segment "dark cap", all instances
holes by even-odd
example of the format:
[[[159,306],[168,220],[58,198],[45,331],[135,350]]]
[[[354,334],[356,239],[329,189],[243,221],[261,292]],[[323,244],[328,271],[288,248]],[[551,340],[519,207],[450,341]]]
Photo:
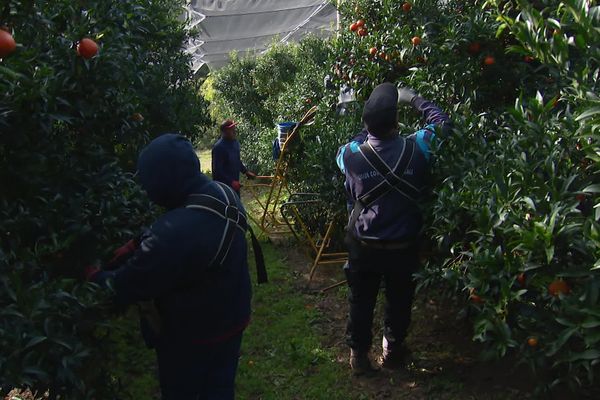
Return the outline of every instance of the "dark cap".
[[[398,90],[394,84],[388,82],[379,85],[374,89],[365,104],[363,110],[362,118],[370,133],[376,136],[387,133],[387,131],[395,126],[397,115],[398,105]]]
[[[220,130],[223,131],[234,127],[238,124],[237,123],[230,119],[226,119],[220,126]]]

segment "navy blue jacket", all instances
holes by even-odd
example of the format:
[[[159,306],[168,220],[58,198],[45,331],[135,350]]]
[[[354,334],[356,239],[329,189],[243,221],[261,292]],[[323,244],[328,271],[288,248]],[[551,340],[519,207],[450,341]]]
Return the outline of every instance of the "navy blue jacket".
[[[407,140],[415,141],[416,149],[403,178],[424,193],[429,183],[430,151],[435,135],[437,126],[441,127],[449,121],[449,117],[434,104],[417,96],[412,102],[416,109],[423,113],[427,126],[406,138],[396,136],[390,139],[380,139],[370,134],[365,129],[350,142],[339,149],[336,160],[346,179],[345,186],[352,203],[384,181],[383,177],[376,172],[363,155],[360,146],[366,139],[382,159],[392,169],[398,162]],[[422,228],[423,222],[422,212],[418,204],[409,200],[395,191],[390,191],[368,207],[364,208],[355,225],[350,228],[353,235],[359,239],[395,242],[413,240],[417,238]]]
[[[232,245],[223,265],[217,268],[208,268],[218,249],[225,223],[222,218],[208,211],[182,208],[189,194],[208,194],[226,201],[217,184],[201,173],[199,162],[189,141],[182,136],[167,134],[159,137],[149,144],[140,155],[138,163],[139,178],[150,199],[169,210],[152,224],[148,233],[144,236],[139,249],[117,270],[100,272],[94,279],[100,282],[109,278],[113,278],[117,304],[125,305],[148,300],[154,301],[162,321],[161,339],[169,343],[192,344],[207,344],[226,339],[242,331],[249,322],[251,289],[247,260],[247,247],[244,233],[237,228]],[[243,206],[237,197],[239,210],[243,210]]]
[[[213,180],[219,181],[231,186],[233,181],[239,181],[240,172],[245,174],[247,169],[240,159],[240,146],[238,140],[229,140],[222,138],[214,144],[212,151],[212,174]]]

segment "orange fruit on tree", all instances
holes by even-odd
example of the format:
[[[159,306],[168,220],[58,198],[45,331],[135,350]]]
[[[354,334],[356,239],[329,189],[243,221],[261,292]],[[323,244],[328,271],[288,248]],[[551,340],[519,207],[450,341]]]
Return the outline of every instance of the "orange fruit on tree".
[[[4,30],[0,30],[0,58],[4,58],[14,52],[16,48],[16,42],[13,37],[10,33]]]
[[[382,52],[379,53],[379,57],[382,59],[385,59],[386,57],[386,53],[382,51]]]
[[[366,36],[368,32],[366,28],[360,28],[357,33],[358,33],[358,35],[362,37]]]
[[[369,53],[371,56],[375,56],[377,53],[377,48],[375,47],[373,47],[369,49]]]
[[[530,337],[527,341],[528,345],[531,347],[536,347],[538,344],[538,339],[535,337]]]
[[[534,60],[535,59],[531,56],[528,55],[524,56],[524,61],[527,63],[533,62]]]
[[[361,19],[359,19],[356,23],[357,27],[360,28],[364,27],[365,23],[365,21]]]
[[[409,12],[412,8],[412,4],[408,2],[404,2],[406,3],[403,3],[402,8],[404,12]]]
[[[422,40],[419,36],[414,36],[411,40],[411,44],[412,42],[413,46],[417,46],[421,44]]]
[[[495,64],[495,58],[492,56],[486,56],[484,60],[484,64],[488,66]]]
[[[526,282],[526,278],[525,273],[520,273],[517,278],[517,280],[521,286],[525,286]]]
[[[132,119],[137,122],[140,122],[144,120],[144,118],[142,114],[140,113],[135,113],[132,115]]]
[[[352,23],[350,26],[350,30],[354,32],[355,31],[358,29],[358,25],[356,23]]]
[[[481,44],[478,42],[473,42],[469,44],[468,48],[468,52],[473,55],[474,55],[478,54],[481,50]]]
[[[559,296],[559,294],[561,294],[565,295],[569,294],[571,289],[570,289],[569,285],[565,281],[561,279],[558,279],[554,281],[548,286],[548,292],[553,296]]]
[[[77,54],[86,59],[89,59],[95,56],[98,52],[98,46],[94,40],[88,38],[84,38],[78,43],[77,48]]]
[[[478,295],[474,289],[471,289],[470,300],[474,303],[478,304],[482,304],[484,302],[481,296]]]

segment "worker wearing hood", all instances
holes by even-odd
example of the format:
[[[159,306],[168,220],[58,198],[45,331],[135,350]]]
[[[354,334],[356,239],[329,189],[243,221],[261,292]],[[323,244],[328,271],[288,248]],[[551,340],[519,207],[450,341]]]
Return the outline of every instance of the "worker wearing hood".
[[[166,134],[157,138],[144,148],[138,159],[138,174],[141,185],[151,200],[167,210],[137,242],[130,242],[117,252],[117,269],[88,272],[88,278],[101,284],[112,278],[118,305],[141,303],[146,311],[142,323],[142,332],[148,344],[156,349],[158,360],[160,381],[163,399],[234,398],[234,382],[242,334],[249,321],[251,288],[247,262],[247,247],[243,230],[236,230],[223,262],[215,267],[213,260],[224,236],[215,233],[224,232],[226,221],[220,216],[212,212],[184,207],[191,195],[207,195],[227,203],[222,186],[201,174],[199,161],[190,142],[181,135]],[[241,202],[232,192],[239,210],[244,211]]]

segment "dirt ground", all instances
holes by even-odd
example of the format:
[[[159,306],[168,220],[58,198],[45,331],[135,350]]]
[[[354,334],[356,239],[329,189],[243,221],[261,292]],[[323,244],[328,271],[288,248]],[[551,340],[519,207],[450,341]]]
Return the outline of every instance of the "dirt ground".
[[[458,307],[436,293],[418,293],[413,308],[412,322],[407,343],[413,354],[413,363],[404,371],[382,371],[374,377],[352,377],[351,386],[362,393],[361,399],[484,399],[525,399],[532,398],[555,399],[583,399],[582,395],[574,395],[567,390],[558,390],[552,394],[534,395],[537,379],[525,366],[517,367],[511,356],[499,361],[487,362],[480,360],[481,344],[472,341],[472,325],[467,318],[459,317]],[[333,349],[340,364],[348,365],[349,350],[345,344],[343,336],[348,308],[346,299],[347,289],[345,285],[322,294],[319,290],[343,279],[342,266],[321,266],[308,288],[308,273],[311,263],[307,255],[290,244],[283,244],[286,261],[296,276],[298,289],[306,296],[307,303],[311,303],[322,312],[323,317],[313,328],[321,330],[325,339],[324,347]],[[380,343],[382,335],[382,297],[376,310],[373,354],[374,360],[381,352]]]

